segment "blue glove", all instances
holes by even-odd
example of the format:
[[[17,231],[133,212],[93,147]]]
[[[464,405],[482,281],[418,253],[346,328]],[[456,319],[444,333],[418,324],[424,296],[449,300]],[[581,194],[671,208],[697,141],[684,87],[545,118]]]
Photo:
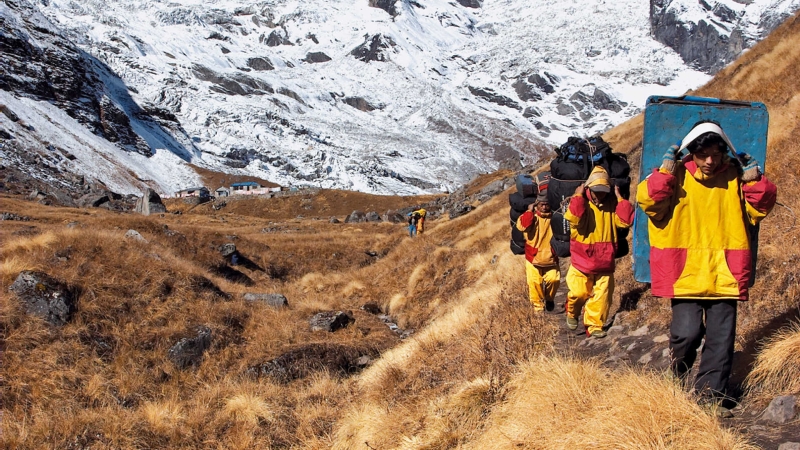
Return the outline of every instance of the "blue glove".
[[[737,154],[737,158],[742,166],[743,173],[741,178],[743,182],[748,182],[757,180],[760,174],[762,173],[757,160],[747,153],[742,152]]]
[[[678,158],[681,141],[678,141],[677,143],[669,147],[663,156],[662,160],[661,169],[664,169],[670,173],[674,173],[677,158]]]

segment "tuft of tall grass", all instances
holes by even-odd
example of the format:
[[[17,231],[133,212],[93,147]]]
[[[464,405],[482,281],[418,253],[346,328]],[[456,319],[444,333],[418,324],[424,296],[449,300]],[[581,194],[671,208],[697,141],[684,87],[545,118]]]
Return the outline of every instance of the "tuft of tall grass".
[[[792,395],[800,394],[800,323],[795,322],[779,331],[765,341],[761,350],[757,355],[753,368],[746,380],[748,395],[754,400],[765,400],[781,395]]]

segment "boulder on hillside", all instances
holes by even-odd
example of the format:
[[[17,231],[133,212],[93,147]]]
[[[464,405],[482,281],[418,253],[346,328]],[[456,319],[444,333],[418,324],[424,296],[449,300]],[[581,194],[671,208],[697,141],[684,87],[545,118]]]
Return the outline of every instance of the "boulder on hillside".
[[[517,102],[505,96],[500,95],[490,88],[485,88],[468,86],[468,90],[475,96],[496,104],[516,109],[521,111],[522,109]]]
[[[397,45],[391,37],[380,34],[365,37],[365,41],[350,52],[355,58],[364,62],[368,62],[375,61],[380,62],[389,61],[392,50]]]
[[[368,6],[377,8],[381,9],[385,11],[393,17],[397,16],[398,14],[397,10],[396,5],[397,0],[368,0]]]
[[[288,300],[283,294],[275,293],[248,293],[243,294],[243,300],[250,302],[259,302],[264,303],[269,306],[275,308],[282,308],[288,306]]]
[[[366,218],[366,214],[362,211],[358,210],[354,210],[345,220],[345,223],[360,223],[365,222]]]
[[[355,321],[355,319],[351,311],[326,311],[315,314],[309,321],[311,331],[321,331],[334,332],[340,329],[345,328]]]
[[[98,207],[110,201],[109,195],[104,194],[91,193],[83,195],[77,201],[78,206],[86,208],[91,207]]]
[[[381,218],[384,222],[395,223],[405,223],[406,219],[404,215],[397,211],[386,211]]]
[[[63,326],[69,321],[76,308],[76,294],[64,283],[43,272],[29,271],[22,271],[8,289],[18,297],[25,308],[27,313],[41,318],[55,326]]]
[[[464,203],[456,203],[449,208],[448,211],[449,218],[452,219],[462,216],[472,211],[474,208],[472,205]]]
[[[320,63],[327,62],[333,60],[329,56],[322,52],[309,52],[304,60],[305,62],[310,63]]]
[[[143,194],[143,196],[137,200],[134,210],[136,212],[147,216],[153,214],[166,213],[166,208],[158,194],[152,189],[148,188]]]
[[[346,104],[361,111],[368,112],[381,108],[378,106],[376,106],[370,103],[365,99],[361,97],[345,97],[342,101]]]
[[[372,212],[368,212],[365,216],[365,220],[368,222],[379,222],[382,220],[380,216],[377,212],[371,211]]]
[[[482,4],[483,0],[457,0],[458,3],[465,7],[478,9],[482,7]]]
[[[252,57],[254,58],[249,58],[246,62],[247,67],[257,71],[267,71],[274,70],[274,66],[269,59],[261,57]]]
[[[181,339],[168,350],[168,359],[179,369],[184,369],[191,366],[198,367],[202,361],[204,353],[211,346],[212,336],[212,330],[208,327],[203,325],[196,328],[195,336]]]
[[[125,233],[124,237],[127,239],[132,239],[140,242],[147,243],[147,241],[138,231],[131,229],[130,229]]]

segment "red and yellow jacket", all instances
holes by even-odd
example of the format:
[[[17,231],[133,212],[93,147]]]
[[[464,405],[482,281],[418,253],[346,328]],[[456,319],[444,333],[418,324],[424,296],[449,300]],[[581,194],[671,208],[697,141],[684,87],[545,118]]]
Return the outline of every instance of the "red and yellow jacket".
[[[770,212],[776,201],[777,187],[762,175],[759,180],[746,183],[740,181],[738,168],[726,161],[713,175],[704,175],[688,155],[678,166],[674,175],[666,171],[656,170],[638,185],[637,202],[650,219],[648,225],[650,245],[651,287],[652,294],[659,297],[705,299],[747,299],[752,268],[748,224],[755,225]]]
[[[590,201],[583,195],[576,195],[571,197],[569,207],[563,216],[571,225],[570,240],[571,265],[584,274],[600,274],[613,272],[615,265],[615,254],[617,246],[617,228],[629,228],[633,222],[633,206],[627,199],[615,199],[612,191],[600,207]]]
[[[550,241],[552,237],[551,220],[551,212],[544,215],[530,211],[525,211],[518,219],[516,223],[516,228],[523,232],[526,241],[525,248],[525,259],[537,267],[550,267],[559,265],[557,256],[553,253]]]

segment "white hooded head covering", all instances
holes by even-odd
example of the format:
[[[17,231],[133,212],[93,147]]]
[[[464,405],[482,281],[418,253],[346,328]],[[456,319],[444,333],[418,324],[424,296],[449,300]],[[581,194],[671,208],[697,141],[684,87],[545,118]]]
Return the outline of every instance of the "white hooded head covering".
[[[712,132],[720,136],[727,144],[731,152],[736,154],[736,150],[730,140],[720,126],[712,122],[704,122],[694,126],[690,132],[683,138],[679,151],[684,149],[698,137],[703,134],[708,132]]]

